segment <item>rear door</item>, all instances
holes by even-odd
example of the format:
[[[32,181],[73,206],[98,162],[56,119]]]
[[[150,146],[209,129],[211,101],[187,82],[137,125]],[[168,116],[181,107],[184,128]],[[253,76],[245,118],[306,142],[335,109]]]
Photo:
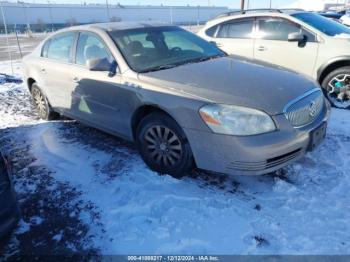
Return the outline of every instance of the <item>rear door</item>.
[[[237,55],[246,57],[253,58],[254,46],[254,40],[253,36],[254,26],[254,18],[245,18],[241,19],[237,19],[222,23],[219,27],[215,33],[214,37],[214,41],[218,47],[227,53],[231,55]]]
[[[317,57],[318,49],[318,44],[316,36],[307,30],[301,27],[300,25],[283,18],[269,17],[258,17],[256,20],[257,26],[256,39],[254,47],[255,51],[254,56],[256,59],[279,65],[299,72],[304,74],[311,75],[313,71]],[[300,42],[288,42],[288,36],[291,33],[303,33],[306,41]]]
[[[43,46],[41,62],[39,68],[42,80],[40,86],[43,90],[48,98],[51,106],[62,111],[69,109],[70,105],[70,96],[69,91],[72,86],[71,76],[72,58],[72,47],[73,47],[76,34],[75,32],[70,32],[68,33],[63,33],[53,37]]]

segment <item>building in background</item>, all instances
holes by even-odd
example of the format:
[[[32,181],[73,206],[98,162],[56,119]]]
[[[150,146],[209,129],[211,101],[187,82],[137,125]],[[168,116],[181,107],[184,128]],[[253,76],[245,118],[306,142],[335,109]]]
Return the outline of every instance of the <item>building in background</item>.
[[[151,21],[162,22],[180,25],[193,24],[200,24],[217,15],[228,10],[228,7],[202,6],[160,6],[118,5],[87,4],[81,5],[73,4],[50,4],[49,0],[47,4],[31,4],[22,2],[14,3],[2,2],[4,12],[7,25],[10,30],[24,31],[28,30],[35,31],[49,31],[64,27],[78,24],[95,23],[111,21],[113,22],[120,21]],[[0,32],[3,28],[3,23],[0,18]]]

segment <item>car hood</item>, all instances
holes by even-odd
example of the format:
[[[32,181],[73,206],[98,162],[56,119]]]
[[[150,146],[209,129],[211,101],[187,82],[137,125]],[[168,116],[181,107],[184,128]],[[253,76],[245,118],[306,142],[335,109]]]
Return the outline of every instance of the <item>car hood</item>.
[[[224,57],[199,63],[193,63],[184,65],[169,69],[154,72],[139,74],[140,80],[154,85],[169,88],[210,102],[224,104],[245,106],[258,109],[266,112],[271,115],[282,114],[285,106],[292,100],[302,95],[308,91],[318,86],[314,81],[291,71],[265,63],[228,57]]]

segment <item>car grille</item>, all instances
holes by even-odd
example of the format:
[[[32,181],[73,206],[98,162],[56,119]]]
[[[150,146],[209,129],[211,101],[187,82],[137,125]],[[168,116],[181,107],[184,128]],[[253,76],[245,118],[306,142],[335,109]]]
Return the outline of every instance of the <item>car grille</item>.
[[[301,155],[302,149],[298,149],[296,150],[291,152],[274,158],[268,159],[266,161],[256,162],[244,162],[238,161],[232,162],[229,168],[244,171],[261,171],[275,167],[290,161],[296,158]]]
[[[319,116],[323,109],[324,105],[324,97],[322,91],[318,89],[313,90],[305,96],[305,95],[289,104],[284,111],[286,117],[289,121],[293,127],[301,127],[311,123]]]

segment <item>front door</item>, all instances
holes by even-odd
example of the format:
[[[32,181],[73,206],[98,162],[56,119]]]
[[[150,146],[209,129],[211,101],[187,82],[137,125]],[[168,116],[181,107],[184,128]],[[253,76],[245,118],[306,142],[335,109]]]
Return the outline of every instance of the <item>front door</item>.
[[[106,130],[118,133],[122,135],[126,133],[127,129],[123,115],[123,106],[128,103],[123,95],[123,90],[121,87],[121,75],[117,74],[113,76],[109,76],[109,72],[95,71],[90,71],[87,66],[87,61],[91,59],[97,59],[106,58],[111,62],[115,60],[102,39],[93,33],[81,32],[77,43],[75,64],[72,70],[72,82],[74,82],[74,87],[71,91],[71,106],[70,113],[75,117],[89,123]]]
[[[315,35],[304,29],[299,25],[282,18],[263,17],[257,19],[257,32],[256,34],[257,38],[255,42],[254,49],[255,49],[254,54],[255,59],[264,61],[282,66],[307,75],[312,75],[316,60],[318,51],[318,43]],[[288,34],[296,32],[303,33],[306,41],[296,42],[288,42]]]

